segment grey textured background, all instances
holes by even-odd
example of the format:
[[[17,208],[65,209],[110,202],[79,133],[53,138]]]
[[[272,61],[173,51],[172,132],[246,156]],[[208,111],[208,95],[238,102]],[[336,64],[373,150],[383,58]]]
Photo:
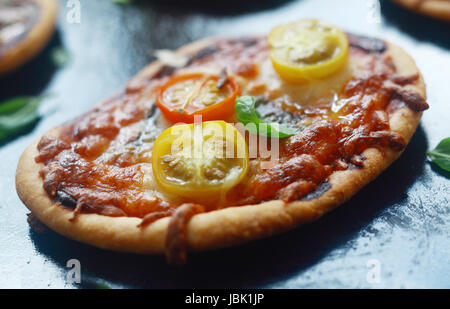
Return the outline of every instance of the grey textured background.
[[[91,280],[105,282],[114,287],[249,287],[284,288],[450,288],[450,242],[449,173],[442,173],[425,157],[425,150],[435,147],[442,138],[450,136],[450,24],[436,21],[409,12],[387,1],[381,1],[381,23],[371,23],[371,0],[314,0],[286,1],[268,0],[226,1],[215,6],[209,1],[138,1],[128,6],[115,5],[109,0],[82,0],[81,24],[69,24],[66,20],[66,0],[62,0],[58,30],[49,47],[37,58],[19,71],[0,80],[0,100],[17,95],[51,93],[42,108],[43,118],[30,132],[0,145],[1,168],[0,173],[0,287],[47,288],[81,287],[66,283],[66,262],[73,258],[80,259],[85,288]],[[315,17],[327,19],[348,31],[385,38],[403,46],[416,60],[425,77],[431,109],[425,112],[422,123],[401,159],[347,203],[317,222],[285,234],[239,247],[189,256],[189,263],[182,269],[167,266],[163,257],[151,257],[112,253],[77,243],[51,232],[41,236],[30,230],[26,221],[27,210],[18,198],[14,186],[14,175],[18,157],[26,146],[48,129],[88,110],[96,103],[112,94],[151,59],[150,53],[153,49],[174,48],[207,35],[262,33],[277,24],[304,17]],[[50,59],[51,50],[62,45],[69,51],[71,62],[63,68],[55,68]],[[381,274],[380,283],[370,284],[366,279],[369,260],[379,261]]]

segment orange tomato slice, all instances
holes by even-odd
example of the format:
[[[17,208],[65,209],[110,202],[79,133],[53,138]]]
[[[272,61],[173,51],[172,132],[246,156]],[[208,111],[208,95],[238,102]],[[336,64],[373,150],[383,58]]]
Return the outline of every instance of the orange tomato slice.
[[[190,74],[176,75],[160,88],[157,96],[156,103],[166,118],[175,123],[179,122],[190,123],[194,123],[194,116],[198,115],[202,115],[202,121],[225,120],[229,118],[234,112],[234,103],[236,98],[241,92],[240,86],[232,77],[228,76],[221,86],[219,85],[220,75],[209,75],[202,73],[194,73]]]

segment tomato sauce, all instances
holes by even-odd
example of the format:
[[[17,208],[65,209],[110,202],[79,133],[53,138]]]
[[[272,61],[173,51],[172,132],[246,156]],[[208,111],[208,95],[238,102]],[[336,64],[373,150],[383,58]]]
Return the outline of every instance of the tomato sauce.
[[[331,104],[323,106],[301,106],[291,114],[292,118],[314,120],[298,134],[280,141],[280,159],[268,169],[260,169],[258,158],[253,159],[246,179],[228,193],[225,207],[259,203],[267,200],[280,199],[288,202],[301,199],[320,191],[315,198],[331,187],[325,185],[333,171],[364,167],[365,157],[361,154],[371,146],[383,150],[387,148],[400,152],[407,144],[400,135],[390,131],[389,115],[403,103],[418,112],[428,108],[426,102],[418,95],[387,86],[387,81],[397,85],[402,85],[417,82],[417,76],[402,77],[397,76],[391,60],[384,52],[387,48],[382,41],[350,35],[350,57],[366,59],[364,67],[347,81],[338,95],[341,105],[338,113],[333,112]],[[165,216],[171,216],[182,203],[167,200],[143,187],[144,175],[141,167],[149,162],[140,156],[139,151],[129,150],[139,148],[137,141],[142,141],[142,128],[150,121],[156,121],[154,110],[155,91],[178,69],[165,66],[148,79],[138,84],[130,85],[119,95],[102,103],[93,110],[61,128],[58,137],[44,136],[39,143],[36,162],[44,164],[41,171],[45,191],[56,202],[76,213],[97,213],[109,216],[131,216],[145,218],[148,223]],[[259,73],[257,64],[268,55],[267,41],[261,37],[232,40],[221,40],[191,56],[186,68],[210,64],[226,68],[228,72],[250,80]],[[110,149],[120,149],[111,155],[105,160]]]

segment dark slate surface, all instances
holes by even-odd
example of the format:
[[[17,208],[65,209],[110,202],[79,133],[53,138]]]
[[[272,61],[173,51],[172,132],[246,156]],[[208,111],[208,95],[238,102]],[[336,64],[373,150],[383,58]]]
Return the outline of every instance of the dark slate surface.
[[[52,93],[42,108],[45,117],[28,133],[0,145],[1,168],[0,173],[0,287],[53,288],[80,287],[66,282],[67,260],[75,258],[81,262],[83,286],[89,286],[89,279],[118,287],[253,287],[278,288],[450,288],[450,238],[449,173],[442,173],[426,160],[425,151],[435,146],[441,139],[450,135],[450,28],[448,24],[410,13],[386,1],[382,1],[380,23],[374,23],[371,0],[326,1],[322,0],[286,1],[267,0],[227,1],[216,7],[210,5],[211,1],[135,1],[134,6],[116,6],[109,0],[82,0],[81,24],[69,24],[65,18],[67,0],[61,0],[62,9],[57,32],[48,48],[34,61],[16,73],[0,80],[0,100],[16,95]],[[18,157],[27,145],[48,129],[89,109],[92,105],[113,93],[150,60],[151,49],[174,48],[193,40],[216,34],[243,34],[268,31],[273,25],[302,17],[318,17],[326,19],[349,31],[386,38],[401,45],[414,56],[427,81],[431,109],[425,112],[422,123],[401,159],[347,203],[317,222],[282,235],[236,248],[192,255],[184,268],[168,267],[163,257],[148,257],[108,252],[74,242],[51,232],[41,235],[31,231],[26,221],[27,210],[17,197],[14,186],[14,175]],[[51,50],[62,45],[69,51],[72,61],[63,69],[55,68],[50,60]],[[380,283],[372,283],[366,279],[375,262],[380,268]]]

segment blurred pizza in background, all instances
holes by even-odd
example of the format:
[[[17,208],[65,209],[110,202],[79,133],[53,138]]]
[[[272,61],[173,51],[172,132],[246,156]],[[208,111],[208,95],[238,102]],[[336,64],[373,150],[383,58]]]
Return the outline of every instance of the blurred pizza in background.
[[[33,57],[43,49],[48,42],[54,31],[58,5],[57,0],[0,0],[0,74],[6,73],[15,69]]]
[[[419,13],[427,15],[432,17],[450,21],[450,0],[392,0],[399,4],[410,9]]]

